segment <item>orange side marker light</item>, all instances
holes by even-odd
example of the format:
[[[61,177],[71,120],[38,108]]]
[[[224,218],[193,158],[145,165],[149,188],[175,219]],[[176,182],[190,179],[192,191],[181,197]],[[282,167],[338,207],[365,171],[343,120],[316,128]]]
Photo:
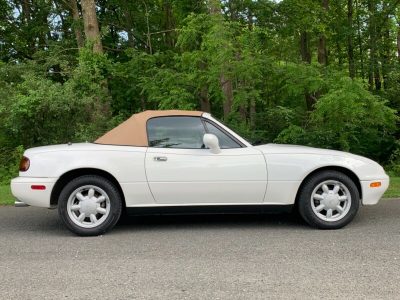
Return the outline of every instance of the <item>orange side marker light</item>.
[[[371,184],[370,182],[370,187],[373,188],[380,187],[381,186],[381,182],[372,182]]]

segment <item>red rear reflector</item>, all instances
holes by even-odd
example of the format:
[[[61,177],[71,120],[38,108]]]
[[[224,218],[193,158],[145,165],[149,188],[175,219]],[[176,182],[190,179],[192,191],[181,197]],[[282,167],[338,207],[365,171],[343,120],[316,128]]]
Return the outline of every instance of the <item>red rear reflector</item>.
[[[376,187],[380,187],[381,186],[381,182],[372,182],[371,184],[370,182],[370,187],[373,187],[371,188]]]
[[[31,185],[31,189],[36,190],[44,190],[47,188],[43,185]]]

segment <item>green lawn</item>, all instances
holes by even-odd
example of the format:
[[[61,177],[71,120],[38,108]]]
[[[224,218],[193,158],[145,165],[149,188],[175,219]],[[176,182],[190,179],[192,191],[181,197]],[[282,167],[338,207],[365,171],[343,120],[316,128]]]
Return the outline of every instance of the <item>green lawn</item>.
[[[0,206],[3,205],[9,205],[14,204],[14,198],[11,193],[10,186],[8,185],[0,185]]]
[[[390,181],[390,185],[389,188],[383,197],[386,198],[393,198],[400,197],[400,177],[391,177]],[[3,205],[10,205],[14,204],[14,198],[11,193],[9,185],[0,185],[0,206]]]
[[[390,177],[390,184],[389,188],[386,192],[383,197],[386,198],[395,198],[400,197],[400,177]]]

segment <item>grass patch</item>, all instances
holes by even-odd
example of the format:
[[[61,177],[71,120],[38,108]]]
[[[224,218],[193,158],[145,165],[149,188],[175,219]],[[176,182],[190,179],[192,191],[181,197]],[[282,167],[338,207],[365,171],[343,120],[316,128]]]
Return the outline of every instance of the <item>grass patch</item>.
[[[400,196],[400,177],[391,177],[390,180],[390,184],[389,188],[384,195],[383,198],[399,198]],[[3,205],[13,205],[15,201],[15,198],[11,195],[10,185],[0,185],[0,206]]]
[[[10,185],[0,185],[0,206],[3,205],[13,205],[15,201],[15,198],[12,196],[10,188]]]
[[[400,177],[390,177],[390,184],[388,189],[384,195],[383,198],[396,198],[400,197]]]

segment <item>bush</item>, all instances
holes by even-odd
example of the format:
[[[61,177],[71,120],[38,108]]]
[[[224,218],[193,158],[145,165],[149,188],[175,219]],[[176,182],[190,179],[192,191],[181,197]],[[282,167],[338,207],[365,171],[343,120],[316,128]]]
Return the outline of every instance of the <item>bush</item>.
[[[101,105],[96,104],[96,99],[89,97],[84,97],[75,91],[70,83],[62,85],[43,78],[32,75],[26,75],[22,83],[17,85],[17,93],[12,97],[10,107],[4,108],[7,115],[5,119],[5,126],[11,136],[16,138],[25,146],[30,146],[48,144],[61,143],[88,138],[93,138],[105,129],[100,122],[105,120],[100,115]]]
[[[10,180],[18,175],[19,163],[24,151],[23,146],[19,146],[13,149],[4,147],[0,148],[0,184],[9,184]]]
[[[305,127],[291,126],[280,133],[276,141],[284,143],[297,143],[320,147],[329,148],[352,152],[367,156],[377,160],[384,161],[388,158],[392,150],[392,146],[394,142],[393,134],[396,129],[396,122],[398,118],[395,110],[389,108],[381,98],[372,94],[363,87],[362,83],[344,77],[335,82],[331,83],[329,91],[319,99],[315,106],[315,110],[311,112],[309,123]]]
[[[69,77],[62,83],[50,79],[37,72],[30,71],[21,74],[15,66],[2,66],[8,69],[8,73],[16,74],[12,81],[0,80],[0,84],[12,92],[0,99],[0,116],[3,121],[0,125],[0,138],[4,144],[10,144],[15,147],[13,140],[26,147],[49,144],[64,143],[71,141],[79,141],[92,140],[106,131],[111,120],[110,101],[107,88],[106,74],[108,66],[106,58],[102,55],[88,55],[84,49],[81,53],[79,66],[73,70]],[[11,77],[5,75],[6,79]]]
[[[386,167],[390,175],[395,176],[400,176],[400,141],[399,139],[396,143],[396,147],[391,156],[389,162]]]

